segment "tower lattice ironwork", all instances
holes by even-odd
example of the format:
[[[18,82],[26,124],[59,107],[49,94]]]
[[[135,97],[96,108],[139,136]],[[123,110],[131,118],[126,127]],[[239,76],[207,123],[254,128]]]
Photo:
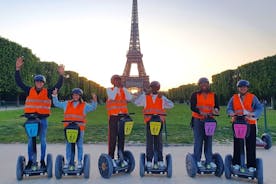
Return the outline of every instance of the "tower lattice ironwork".
[[[133,0],[132,8],[131,29],[129,48],[129,49],[127,53],[127,59],[126,63],[122,77],[122,81],[123,85],[127,88],[138,88],[138,92],[139,91],[149,86],[149,76],[147,75],[146,74],[142,59],[143,55],[141,52],[140,47],[139,31],[138,22],[138,9],[137,0]],[[137,66],[138,72],[138,76],[131,76],[130,73],[132,64],[136,64]]]

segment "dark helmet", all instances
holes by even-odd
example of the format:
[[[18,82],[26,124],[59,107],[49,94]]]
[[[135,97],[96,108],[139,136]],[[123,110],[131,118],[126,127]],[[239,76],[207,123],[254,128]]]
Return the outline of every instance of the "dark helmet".
[[[83,96],[83,90],[79,88],[75,88],[72,90],[72,94],[77,94],[81,96]]]
[[[38,74],[40,75],[35,75],[34,78],[34,82],[39,81],[46,83],[46,79],[45,76]]]
[[[237,87],[249,87],[250,85],[249,81],[245,80],[239,80],[237,83]]]
[[[203,77],[198,80],[198,85],[200,85],[202,83],[208,83],[209,85],[209,80],[205,77]]]
[[[150,83],[150,87],[157,87],[159,91],[160,87],[160,83],[157,81],[153,81]]]
[[[113,85],[114,80],[118,79],[122,79],[121,78],[119,75],[116,74],[112,76],[111,78],[111,82]]]

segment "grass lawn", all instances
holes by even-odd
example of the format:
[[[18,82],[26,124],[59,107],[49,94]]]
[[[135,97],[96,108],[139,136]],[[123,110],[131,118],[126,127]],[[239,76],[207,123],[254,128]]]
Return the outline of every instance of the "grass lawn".
[[[167,121],[168,143],[173,144],[189,144],[193,142],[193,135],[190,126],[191,112],[188,106],[183,104],[175,104],[174,108],[167,111]],[[23,114],[23,110],[0,111],[0,143],[13,143],[18,142],[25,143],[27,139],[22,125],[26,119],[19,116]],[[99,105],[96,111],[89,113],[87,118],[88,122],[86,131],[85,132],[85,143],[98,143],[107,142],[107,114],[104,105]],[[64,137],[63,126],[61,122],[63,118],[63,111],[60,109],[52,108],[52,113],[48,120],[48,132],[47,139],[48,143],[60,143],[64,142]],[[129,112],[135,112],[136,114],[132,116],[134,120],[135,124],[133,128],[132,134],[125,138],[128,142],[143,143],[145,142],[145,132],[142,114],[142,108],[139,108],[129,103]],[[225,107],[221,107],[221,116],[217,117],[218,125],[214,138],[216,142],[225,143],[232,141],[232,131],[230,127],[229,119],[226,115],[225,111]],[[276,140],[276,110],[267,110],[267,120],[269,124],[269,128],[275,143]],[[259,134],[263,133],[263,124],[264,120],[262,115],[259,121]]]

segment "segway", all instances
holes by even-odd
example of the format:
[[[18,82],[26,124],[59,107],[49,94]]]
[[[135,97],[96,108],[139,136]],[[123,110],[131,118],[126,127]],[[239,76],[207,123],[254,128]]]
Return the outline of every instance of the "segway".
[[[46,168],[41,168],[36,161],[32,164],[31,168],[26,168],[26,160],[24,156],[20,155],[17,160],[16,170],[16,174],[17,180],[22,180],[24,176],[28,176],[43,175],[47,174],[48,178],[52,178],[52,164],[53,166],[52,160],[52,156],[51,154],[47,154],[46,163]],[[28,137],[32,139],[32,142],[33,154],[37,155],[37,150],[36,139],[40,134],[40,124],[41,122],[37,114],[27,114],[25,115],[21,115],[27,118],[26,122],[24,124],[25,131]]]
[[[224,167],[223,160],[220,154],[218,153],[216,153],[212,154],[212,160],[216,165],[216,167],[210,167],[210,165],[207,165],[206,161],[205,160],[201,160],[202,167],[199,167],[198,168],[196,159],[194,155],[195,154],[189,153],[186,156],[186,168],[187,172],[190,177],[195,177],[197,173],[198,174],[204,175],[205,174],[212,174],[220,178],[224,171]],[[219,116],[212,114],[214,115],[207,116],[207,117],[204,121],[205,136],[214,136],[215,131],[217,124],[216,120],[211,116]]]
[[[256,179],[258,180],[258,184],[263,184],[263,164],[262,159],[258,158],[256,160],[256,170],[253,172],[249,172],[248,168],[246,167],[245,160],[245,155],[244,144],[246,136],[249,134],[249,126],[245,119],[245,115],[241,115],[243,116],[236,116],[236,120],[233,124],[234,134],[235,137],[239,139],[240,143],[240,148],[241,152],[240,159],[240,169],[234,169],[232,163],[232,155],[226,155],[225,160],[225,177],[230,180],[232,176],[244,178],[252,179]]]
[[[84,178],[88,179],[90,175],[90,155],[88,154],[84,154],[84,157],[83,164],[82,168],[77,168],[75,165],[75,158],[76,142],[78,141],[80,134],[80,129],[79,125],[83,125],[83,122],[75,121],[61,121],[65,122],[70,124],[64,128],[65,137],[67,141],[71,144],[71,157],[69,162],[69,166],[68,168],[64,168],[64,166],[65,160],[63,155],[59,155],[56,157],[55,166],[55,176],[57,179],[61,179],[63,175],[64,176],[79,176],[83,175]]]
[[[270,134],[269,133],[267,126],[266,108],[266,103],[263,103],[264,113],[264,132],[261,137],[256,137],[256,146],[259,147],[263,148],[267,150],[271,148],[272,146],[272,139]]]
[[[158,136],[160,132],[162,124],[162,122],[160,116],[165,116],[165,114],[144,114],[146,115],[150,115],[151,117],[150,122],[148,122],[150,127],[150,134],[154,136],[153,141],[154,150],[153,163],[153,167],[147,167],[146,162],[146,155],[145,153],[141,153],[140,156],[140,177],[144,177],[146,172],[146,174],[166,174],[168,178],[171,178],[172,176],[172,158],[171,154],[167,154],[166,157],[165,167],[159,167],[157,163],[158,163],[158,157],[156,145],[154,141],[156,136]]]
[[[113,175],[111,174],[126,173],[130,173],[134,170],[135,166],[135,160],[133,155],[130,151],[124,150],[117,150],[118,152],[118,157],[119,158],[115,159],[116,164],[116,167],[113,166],[112,158],[107,154],[103,153],[100,156],[98,160],[98,165],[99,171],[102,177],[107,179],[111,177]],[[131,115],[135,113],[130,113],[128,114],[118,114],[119,118],[120,117],[119,121],[118,132],[122,132],[118,134],[120,134],[124,136],[126,135],[130,135],[134,123],[130,116]]]

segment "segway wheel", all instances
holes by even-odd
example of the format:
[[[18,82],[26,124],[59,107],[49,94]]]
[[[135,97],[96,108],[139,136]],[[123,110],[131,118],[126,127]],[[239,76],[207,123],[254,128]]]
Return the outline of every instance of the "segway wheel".
[[[231,169],[232,161],[232,155],[226,155],[224,164],[225,164],[224,168],[225,174],[226,179],[231,179],[232,173]]]
[[[140,156],[140,177],[144,177],[145,173],[145,153],[141,153]]]
[[[263,147],[268,150],[269,149],[272,147],[272,139],[270,135],[266,133],[264,133],[261,138],[261,139],[267,144]]]
[[[46,161],[47,166],[46,164],[47,168],[47,174],[48,178],[52,178],[52,170],[53,164],[52,155],[51,154],[47,154],[47,159],[46,157],[47,163]]]
[[[83,168],[84,178],[89,179],[90,173],[90,155],[89,154],[85,154],[84,157],[84,164]]]
[[[55,175],[56,179],[61,179],[62,177],[62,172],[64,161],[64,157],[62,155],[58,155],[56,159],[55,166]]]
[[[172,177],[172,158],[171,154],[167,154],[166,157],[167,172],[167,177],[170,178]]]
[[[191,177],[195,177],[197,172],[197,168],[196,161],[193,154],[189,153],[186,155],[186,166],[187,174]]]
[[[98,165],[99,171],[102,177],[105,178],[110,178],[113,173],[113,167],[112,160],[110,156],[106,154],[101,154],[98,160]]]
[[[16,170],[16,174],[17,180],[22,180],[23,178],[23,173],[25,165],[25,157],[23,156],[19,156],[17,160]]]
[[[222,173],[223,175],[224,169],[224,165],[223,160],[220,154],[218,153],[214,153],[212,156],[213,161],[214,161],[217,166],[216,173],[215,171],[215,176],[220,177],[221,177]]]
[[[256,177],[258,181],[258,184],[263,184],[263,164],[262,159],[258,158],[256,160]]]
[[[128,163],[128,168],[126,172],[126,173],[130,173],[134,170],[135,166],[135,160],[133,154],[129,151],[124,151],[123,155],[124,153],[124,158]]]

